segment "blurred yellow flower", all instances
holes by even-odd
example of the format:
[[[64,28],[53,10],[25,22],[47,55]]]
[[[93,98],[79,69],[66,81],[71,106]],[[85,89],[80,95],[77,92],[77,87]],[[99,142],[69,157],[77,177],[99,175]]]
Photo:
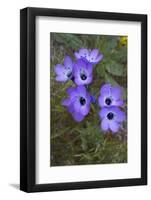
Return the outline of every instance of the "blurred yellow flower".
[[[120,38],[119,45],[122,46],[126,45],[127,47],[127,36],[121,36]]]

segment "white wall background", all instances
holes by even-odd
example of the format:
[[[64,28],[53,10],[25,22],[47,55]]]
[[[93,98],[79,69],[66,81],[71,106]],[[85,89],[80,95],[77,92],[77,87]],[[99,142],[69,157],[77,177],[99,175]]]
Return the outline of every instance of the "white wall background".
[[[0,2],[0,136],[1,134],[0,141],[0,199],[33,200],[63,199],[102,199],[109,200],[107,199],[117,200],[121,199],[124,200],[137,198],[138,199],[143,199],[147,200],[151,198],[151,157],[151,144],[150,127],[148,132],[148,149],[149,153],[148,158],[149,164],[148,168],[149,178],[149,185],[147,186],[100,189],[96,189],[76,191],[55,192],[27,194],[18,190],[19,180],[19,9],[29,6],[38,7],[60,8],[73,9],[105,11],[139,13],[143,13],[148,14],[148,35],[151,36],[151,26],[150,22],[151,14],[151,1],[149,0],[136,1],[128,0],[123,1],[119,0],[107,0],[103,1],[99,0],[78,0],[74,1],[70,0],[40,0],[35,1],[33,0],[5,0]],[[151,51],[151,41],[149,36],[148,41],[148,67],[151,63],[150,55]],[[151,113],[150,111],[148,121],[150,125]],[[151,100],[151,94],[149,91],[149,103]],[[147,74],[150,74],[151,70],[149,69]],[[151,86],[151,80],[149,80],[149,86]],[[148,105],[149,109],[151,111],[151,105]]]

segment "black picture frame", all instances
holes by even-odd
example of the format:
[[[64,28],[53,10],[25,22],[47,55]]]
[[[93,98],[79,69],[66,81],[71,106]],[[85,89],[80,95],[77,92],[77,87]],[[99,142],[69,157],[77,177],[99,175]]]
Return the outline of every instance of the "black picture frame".
[[[27,192],[40,192],[49,191],[81,189],[115,187],[127,186],[140,185],[147,185],[147,15],[139,14],[132,14],[104,12],[85,11],[56,9],[40,8],[35,8],[29,7],[21,10],[20,13],[20,190]],[[116,180],[105,180],[82,182],[60,183],[40,184],[36,184],[35,179],[36,169],[35,156],[36,152],[35,147],[35,140],[36,134],[35,123],[35,110],[36,112],[35,103],[36,99],[35,90],[35,81],[36,77],[35,74],[36,70],[35,59],[35,20],[36,16],[51,16],[55,17],[76,18],[92,19],[115,20],[135,22],[141,22],[141,156],[141,178],[124,179]]]

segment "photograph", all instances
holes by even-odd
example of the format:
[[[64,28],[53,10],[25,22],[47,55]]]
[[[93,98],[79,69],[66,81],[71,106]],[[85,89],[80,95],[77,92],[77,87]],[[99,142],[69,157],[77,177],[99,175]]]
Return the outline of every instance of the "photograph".
[[[128,141],[127,121],[128,105],[127,100],[128,96],[127,85],[127,58],[128,36],[124,35],[105,35],[85,34],[63,33],[51,32],[50,35],[50,167],[80,165],[107,164],[114,164],[127,163]]]
[[[38,192],[102,188],[147,185],[147,65],[147,14],[108,12],[103,12],[83,10],[76,10],[28,7],[21,10],[20,15],[21,24],[20,31],[20,138],[20,190],[27,192]]]

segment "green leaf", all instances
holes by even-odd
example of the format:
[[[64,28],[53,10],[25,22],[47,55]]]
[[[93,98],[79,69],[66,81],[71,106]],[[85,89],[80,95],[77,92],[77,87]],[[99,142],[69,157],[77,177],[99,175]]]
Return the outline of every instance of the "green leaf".
[[[118,62],[123,63],[127,63],[127,46],[124,46],[122,47],[114,52],[113,52],[111,56],[112,58],[113,59],[117,61]]]
[[[106,46],[105,47],[106,51],[110,51],[115,48],[116,48],[117,44],[117,40],[115,36],[115,38],[113,37],[106,42]]]
[[[109,36],[107,37],[109,38],[102,38],[102,45],[100,47],[105,56],[107,56],[112,53],[113,49],[114,51],[117,46],[118,42],[117,37]]]
[[[123,99],[126,100],[127,98],[127,89],[124,88],[124,90]]]
[[[82,142],[81,146],[83,151],[86,151],[87,149],[87,143],[85,138],[83,137],[81,137]]]
[[[112,85],[120,85],[116,82],[117,81],[113,79],[109,74],[105,73],[105,81],[111,84]]]
[[[92,160],[91,156],[88,154],[83,154],[83,156],[86,160],[90,161],[88,160]]]
[[[96,112],[95,108],[93,104],[91,104],[91,107],[94,113]]]
[[[110,61],[110,64],[109,62],[107,66],[106,64],[106,70],[113,75],[118,76],[125,76],[126,75],[126,71],[123,65],[114,61]]]
[[[98,75],[102,77],[104,76],[105,71],[103,63],[99,64],[96,68],[97,74]]]
[[[75,35],[68,33],[55,33],[54,36],[57,42],[62,43],[69,47],[72,47],[73,49],[82,47],[83,45],[82,41]]]

